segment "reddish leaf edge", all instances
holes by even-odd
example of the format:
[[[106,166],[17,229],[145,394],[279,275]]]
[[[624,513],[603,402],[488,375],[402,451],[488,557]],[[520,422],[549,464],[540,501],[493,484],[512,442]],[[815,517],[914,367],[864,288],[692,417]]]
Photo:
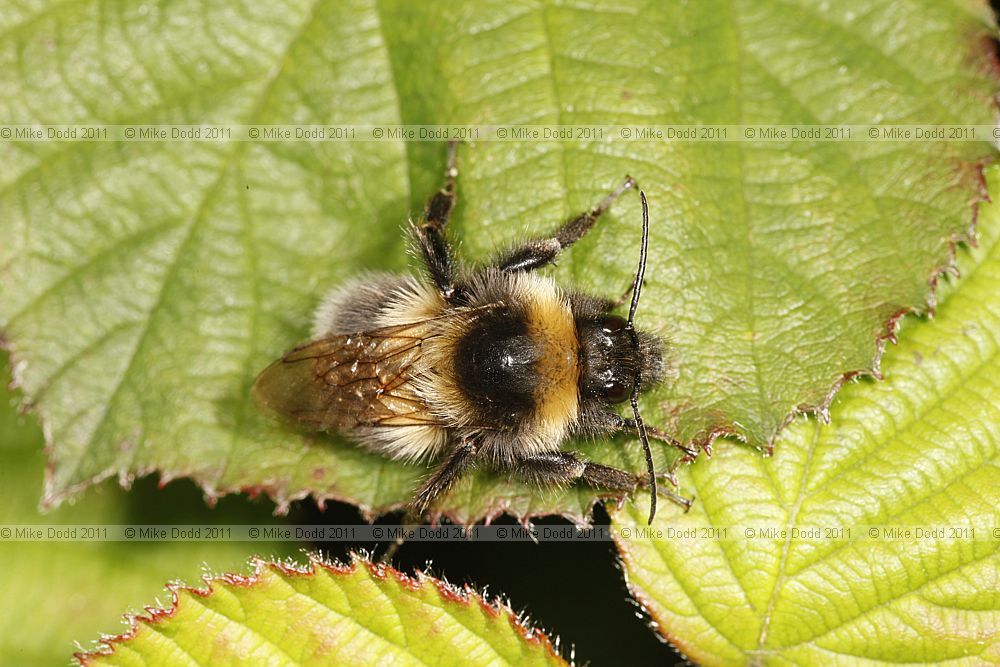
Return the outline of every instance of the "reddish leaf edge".
[[[808,414],[815,415],[824,423],[830,423],[829,409],[838,392],[847,383],[866,376],[882,382],[881,362],[888,342],[896,345],[898,332],[902,318],[909,316],[933,318],[936,313],[938,284],[943,275],[949,275],[956,279],[960,277],[957,261],[959,245],[977,246],[977,228],[980,205],[992,202],[985,176],[985,169],[996,160],[996,154],[973,163],[960,163],[958,168],[969,175],[974,194],[970,203],[971,210],[970,223],[964,231],[953,232],[947,239],[946,260],[934,268],[927,281],[928,285],[924,304],[900,308],[883,323],[882,332],[875,338],[875,351],[870,367],[846,371],[836,380],[823,400],[815,405],[804,404],[794,407],[771,436],[764,452],[766,456],[772,455],[775,442],[783,430],[799,416]],[[741,441],[745,442],[744,438],[736,434],[728,433]],[[994,99],[994,108],[999,100]]]
[[[163,623],[173,617],[179,609],[182,591],[204,598],[215,594],[217,584],[228,586],[251,587],[258,585],[267,571],[288,577],[313,576],[322,571],[341,576],[352,574],[363,566],[376,580],[417,592],[429,585],[434,587],[446,602],[467,607],[475,603],[488,615],[494,618],[504,616],[513,629],[526,643],[542,647],[554,661],[572,666],[560,653],[560,638],[534,625],[524,612],[515,612],[507,598],[499,595],[488,596],[468,584],[458,586],[422,570],[417,570],[414,575],[408,575],[386,564],[373,561],[366,554],[351,551],[349,562],[343,563],[326,558],[318,552],[307,552],[307,563],[303,565],[294,560],[274,561],[255,556],[248,561],[253,571],[247,575],[234,573],[204,574],[201,578],[202,586],[189,586],[179,582],[168,582],[164,589],[170,594],[171,602],[165,606],[146,606],[143,613],[127,613],[122,616],[128,628],[118,635],[101,635],[94,648],[73,653],[76,663],[82,667],[92,664],[92,660],[113,655],[116,647],[134,639],[143,625],[152,626]]]

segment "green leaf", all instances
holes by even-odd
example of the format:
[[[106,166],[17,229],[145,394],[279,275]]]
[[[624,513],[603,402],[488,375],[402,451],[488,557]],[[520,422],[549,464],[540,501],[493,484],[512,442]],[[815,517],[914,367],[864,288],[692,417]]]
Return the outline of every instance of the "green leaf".
[[[6,603],[0,606],[0,665],[64,664],[75,643],[105,632],[119,631],[121,609],[138,607],[161,591],[163,580],[179,576],[196,581],[206,563],[218,571],[241,567],[248,557],[247,545],[234,543],[175,542],[159,543],[18,541],[0,540],[0,586]],[[140,523],[150,517],[148,504],[162,498],[164,492],[153,498],[126,494],[112,485],[103,485],[77,503],[43,515],[36,509],[45,467],[41,429],[18,415],[12,405],[13,396],[6,388],[9,377],[0,377],[0,485],[3,501],[0,505],[0,525],[91,525],[129,523],[136,520],[136,502],[142,509]],[[228,513],[222,508],[209,510],[200,505],[186,510],[185,523],[217,522]],[[264,553],[280,556],[295,552],[296,544],[274,545],[257,545]],[[261,506],[252,520],[263,522],[268,519],[268,511]]]
[[[289,2],[247,12],[233,4],[182,0],[161,6],[50,2],[33,12],[10,12],[0,22],[0,118],[21,122],[390,124],[395,123],[991,123],[996,80],[991,58],[992,17],[984,1],[909,1],[616,3],[613,9],[514,0],[497,3]],[[257,415],[248,398],[252,379],[269,361],[306,336],[311,312],[324,291],[364,269],[403,269],[402,224],[439,182],[445,151],[440,143],[386,142],[6,143],[0,170],[0,325],[15,356],[17,378],[46,426],[53,458],[46,499],[54,503],[109,475],[191,476],[214,495],[241,489],[265,490],[281,504],[306,495],[349,499],[366,510],[383,510],[408,500],[424,469],[383,460],[335,437],[301,435]],[[676,378],[644,401],[647,419],[689,441],[729,432],[766,446],[794,411],[823,406],[844,373],[876,370],[879,344],[897,314],[925,305],[934,276],[948,264],[950,244],[965,233],[978,192],[980,162],[995,153],[989,144],[967,142],[622,142],[606,138],[596,141],[480,143],[462,146],[461,204],[452,229],[466,257],[477,260],[527,234],[539,234],[594,203],[629,173],[644,186],[652,206],[651,263],[639,322],[669,338]],[[617,296],[629,281],[637,258],[639,208],[631,195],[559,264],[556,276],[581,288]],[[585,514],[595,493],[578,489],[543,493],[484,474],[461,488],[441,509],[461,521],[497,512]],[[585,446],[594,459],[643,470],[634,442]]]
[[[222,575],[207,579],[207,588],[168,587],[174,601],[170,608],[151,610],[148,616],[131,618],[132,629],[122,636],[105,640],[103,649],[78,657],[87,665],[204,665],[247,663],[277,665],[533,665],[564,664],[545,634],[529,627],[504,603],[487,601],[469,587],[460,589],[423,573],[411,578],[393,569],[356,558],[348,567],[311,559],[308,568],[258,561],[252,576]]]
[[[812,419],[796,421],[777,441],[774,458],[764,458],[747,448],[727,444],[711,460],[700,461],[683,474],[681,483],[699,497],[692,512],[657,524],[666,531],[661,539],[622,539],[619,544],[632,590],[656,621],[661,633],[693,659],[704,664],[896,664],[993,664],[1000,660],[1000,427],[1000,208],[993,204],[983,210],[981,246],[960,256],[962,279],[953,285],[933,321],[907,318],[899,346],[887,350],[883,363],[885,383],[863,382],[847,386],[834,401],[829,426]],[[645,508],[630,507],[614,516],[616,526],[634,532],[645,525]],[[912,528],[911,539],[887,539],[885,527]],[[726,539],[706,539],[711,527],[729,529]],[[787,533],[777,539],[761,538],[761,530],[770,527]],[[696,539],[671,539],[678,531],[696,529]],[[819,539],[797,537],[791,530],[820,532]],[[991,186],[1000,185],[1000,170],[990,169]],[[917,528],[943,534],[918,539]],[[852,530],[849,536],[827,530]]]

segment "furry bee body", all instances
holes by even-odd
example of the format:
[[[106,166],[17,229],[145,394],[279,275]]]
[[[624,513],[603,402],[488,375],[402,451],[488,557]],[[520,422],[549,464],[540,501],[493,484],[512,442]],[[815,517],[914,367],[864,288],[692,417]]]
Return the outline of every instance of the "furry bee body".
[[[483,438],[483,454],[497,464],[512,464],[523,451],[532,454],[557,451],[579,417],[579,345],[570,299],[551,278],[532,274],[491,274],[471,280],[466,304],[459,307],[459,316],[448,316],[451,307],[434,288],[410,276],[379,274],[358,277],[332,293],[317,313],[312,337],[356,334],[366,329],[425,323],[427,330],[418,359],[406,370],[406,379],[424,405],[424,414],[434,423],[413,425],[410,429],[359,423],[348,432],[369,449],[393,458],[425,461],[439,457],[451,437]],[[460,315],[478,308],[468,317]]]
[[[455,201],[454,144],[450,153],[446,186],[430,199],[420,225],[414,225],[415,241],[427,267],[429,280],[387,273],[364,274],[330,293],[316,312],[311,341],[288,352],[259,375],[254,387],[255,399],[265,410],[310,429],[341,432],[378,454],[411,462],[444,459],[418,491],[410,507],[419,513],[480,461],[544,485],[579,481],[622,494],[644,485],[657,492],[647,434],[694,454],[661,432],[643,425],[636,401],[637,394],[661,381],[664,373],[661,338],[632,328],[644,270],[648,221],[644,196],[643,246],[628,321],[611,313],[620,302],[561,288],[552,278],[534,272],[584,235],[618,196],[635,185],[630,178],[592,210],[570,220],[550,238],[531,241],[480,267],[460,266],[445,238],[444,227]],[[633,428],[639,433],[647,454],[649,478],[584,460],[560,447],[572,436],[609,435]],[[635,420],[621,417],[609,407],[631,397]],[[665,491],[666,495],[688,507],[690,501]]]

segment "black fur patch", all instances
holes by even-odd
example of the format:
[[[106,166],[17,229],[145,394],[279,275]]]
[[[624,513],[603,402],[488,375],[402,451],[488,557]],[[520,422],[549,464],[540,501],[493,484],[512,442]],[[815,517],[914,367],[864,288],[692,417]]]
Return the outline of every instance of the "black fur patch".
[[[509,420],[522,417],[534,411],[534,392],[539,380],[537,372],[538,349],[528,332],[526,321],[508,309],[498,309],[477,320],[456,347],[455,366],[458,383],[465,394],[481,407],[478,417],[493,425],[513,426]]]

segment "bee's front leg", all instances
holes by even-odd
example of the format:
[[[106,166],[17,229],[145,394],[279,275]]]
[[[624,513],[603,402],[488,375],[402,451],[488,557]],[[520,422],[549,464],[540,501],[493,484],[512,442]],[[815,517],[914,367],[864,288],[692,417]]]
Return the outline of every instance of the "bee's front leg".
[[[620,434],[637,434],[637,424],[634,418],[625,418],[613,411],[601,409],[588,412],[585,419],[580,422],[574,434],[591,437],[606,436],[612,436]],[[668,434],[646,423],[645,427],[648,437],[665,443],[679,450],[683,455],[677,462],[692,461],[697,458],[698,451],[682,443]]]
[[[493,265],[504,273],[529,272],[545,266],[555,260],[559,253],[586,235],[598,220],[610,207],[614,201],[626,191],[636,186],[635,180],[627,176],[622,183],[593,208],[569,220],[550,237],[529,241],[496,259]]]

